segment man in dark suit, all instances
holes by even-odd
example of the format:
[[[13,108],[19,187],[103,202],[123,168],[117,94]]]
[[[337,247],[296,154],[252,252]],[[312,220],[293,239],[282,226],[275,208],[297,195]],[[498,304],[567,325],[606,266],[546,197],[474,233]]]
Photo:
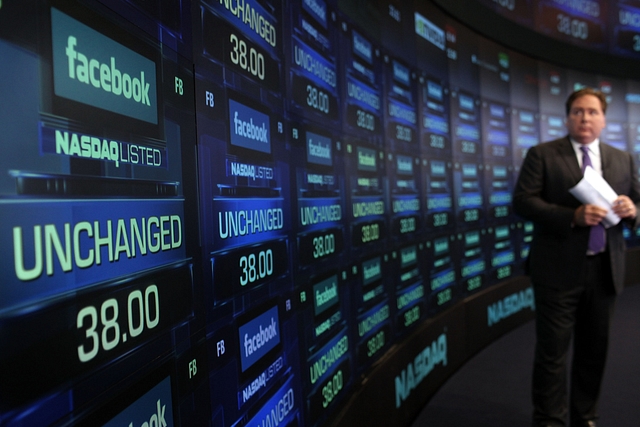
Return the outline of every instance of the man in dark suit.
[[[622,291],[624,281],[625,243],[623,237],[623,221],[632,227],[639,225],[637,213],[640,208],[640,187],[632,155],[600,142],[599,137],[606,124],[606,99],[600,92],[585,88],[571,94],[566,103],[566,125],[569,136],[532,147],[524,160],[514,193],[513,207],[516,213],[534,223],[534,237],[531,244],[528,269],[534,288],[536,305],[536,344],[533,377],[533,426],[565,426],[569,411],[572,427],[596,427],[596,408],[606,359],[609,328],[616,295]],[[611,186],[618,196],[610,209],[623,219],[619,224],[606,229],[600,224],[608,209],[579,202],[568,190],[583,178],[583,167],[591,165]],[[570,396],[567,400],[567,355],[573,334],[573,357],[570,378]]]

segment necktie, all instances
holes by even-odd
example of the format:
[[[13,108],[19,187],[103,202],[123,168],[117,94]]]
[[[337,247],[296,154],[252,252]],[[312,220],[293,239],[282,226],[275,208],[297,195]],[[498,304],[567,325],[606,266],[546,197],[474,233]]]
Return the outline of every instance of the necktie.
[[[593,253],[596,254],[603,251],[605,246],[605,230],[603,225],[600,223],[595,226],[591,226],[589,241],[588,246],[588,250]],[[583,153],[583,159],[582,168],[583,174],[586,167],[589,166],[593,167],[588,151],[588,147],[584,146],[579,147]]]

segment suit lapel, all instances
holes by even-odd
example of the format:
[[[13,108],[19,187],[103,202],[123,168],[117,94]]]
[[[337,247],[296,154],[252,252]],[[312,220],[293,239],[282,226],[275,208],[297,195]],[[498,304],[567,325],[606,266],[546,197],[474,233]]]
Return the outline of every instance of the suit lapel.
[[[568,136],[562,140],[558,147],[558,153],[559,157],[563,160],[566,166],[566,170],[570,173],[571,177],[576,181],[574,182],[578,182],[582,179],[583,175],[581,170],[574,150],[570,140]]]
[[[608,181],[609,175],[611,173],[612,169],[609,167],[612,160],[610,147],[604,144],[601,140],[599,145],[600,149],[601,163],[602,171],[602,175],[605,180]]]

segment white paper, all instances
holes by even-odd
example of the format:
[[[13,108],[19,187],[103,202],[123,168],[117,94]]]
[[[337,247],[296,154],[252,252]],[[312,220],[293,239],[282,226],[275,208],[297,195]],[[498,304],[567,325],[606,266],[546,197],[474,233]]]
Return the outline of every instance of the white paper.
[[[618,215],[613,212],[612,208],[614,203],[618,196],[608,183],[604,179],[601,175],[596,172],[591,166],[587,166],[585,170],[583,179],[575,186],[569,190],[571,194],[584,204],[592,204],[607,209],[608,212],[602,222],[605,227],[608,228],[619,223],[621,219]]]

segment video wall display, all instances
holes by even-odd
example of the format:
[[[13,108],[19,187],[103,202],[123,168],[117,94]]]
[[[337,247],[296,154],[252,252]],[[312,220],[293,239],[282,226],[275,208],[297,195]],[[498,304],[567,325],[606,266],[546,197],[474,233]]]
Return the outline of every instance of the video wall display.
[[[575,2],[555,0],[477,0],[497,13],[519,24],[530,28],[545,35],[580,47],[621,56],[640,58],[640,7],[636,1],[630,0],[607,1],[603,0],[592,0]]]
[[[584,73],[522,56],[473,32],[429,2],[371,2],[359,17],[357,3],[326,0],[181,0],[155,2],[132,0],[0,0],[0,218],[0,255],[0,425],[163,426],[328,426],[389,350],[421,326],[472,295],[521,274],[534,226],[514,216],[510,200],[519,168],[528,149],[541,141],[564,136],[564,99],[571,90],[587,85],[601,89],[611,100],[604,140],[621,149],[640,154],[640,82]],[[625,25],[616,29],[617,40],[628,40],[636,19],[631,1],[610,6],[594,1],[580,11],[590,36],[583,42],[605,50],[607,41],[603,15],[617,10]],[[538,2],[542,15],[569,13],[554,2]],[[639,238],[628,232],[630,245]]]

